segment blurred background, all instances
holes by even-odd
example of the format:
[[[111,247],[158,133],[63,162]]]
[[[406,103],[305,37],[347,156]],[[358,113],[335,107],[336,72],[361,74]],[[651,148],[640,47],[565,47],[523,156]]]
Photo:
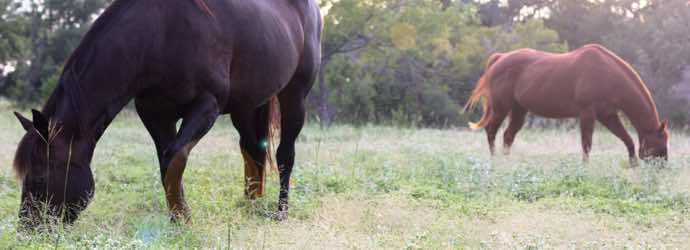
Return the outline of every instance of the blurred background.
[[[411,127],[461,127],[479,114],[462,114],[461,109],[474,85],[483,71],[485,59],[492,53],[527,47],[554,52],[565,52],[589,43],[601,43],[629,62],[638,70],[652,92],[662,116],[670,121],[675,128],[687,129],[690,115],[690,7],[687,0],[320,0],[324,22],[322,69],[309,98],[310,119],[324,127],[335,123],[360,124],[378,124]],[[7,102],[20,106],[39,106],[50,94],[57,83],[64,63],[92,22],[112,0],[0,0],[0,96]],[[530,119],[532,126],[546,126],[540,120]]]

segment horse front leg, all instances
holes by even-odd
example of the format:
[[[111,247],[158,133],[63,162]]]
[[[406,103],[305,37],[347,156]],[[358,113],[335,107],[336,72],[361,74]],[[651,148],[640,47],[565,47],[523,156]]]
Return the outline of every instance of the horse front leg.
[[[633,141],[631,137],[625,128],[619,116],[614,111],[606,115],[598,116],[598,120],[604,125],[616,136],[624,143],[628,152],[629,157],[629,161],[630,167],[637,167],[637,159],[635,151],[635,146]]]
[[[212,95],[208,94],[197,97],[193,104],[185,109],[186,111],[183,116],[182,124],[173,143],[165,150],[161,164],[161,168],[164,190],[165,188],[166,198],[171,217],[173,221],[183,220],[188,223],[190,222],[190,210],[185,200],[182,178],[190,152],[197,143],[212,127],[219,115],[219,109],[216,99]]]

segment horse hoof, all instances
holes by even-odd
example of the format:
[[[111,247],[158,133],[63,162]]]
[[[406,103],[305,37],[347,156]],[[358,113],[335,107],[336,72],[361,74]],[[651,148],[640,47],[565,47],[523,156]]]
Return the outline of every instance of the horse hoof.
[[[274,219],[277,221],[284,221],[288,219],[288,212],[286,211],[278,211],[275,215]]]
[[[191,216],[187,214],[173,214],[171,215],[170,216],[170,222],[175,225],[184,225],[191,226],[192,224]]]

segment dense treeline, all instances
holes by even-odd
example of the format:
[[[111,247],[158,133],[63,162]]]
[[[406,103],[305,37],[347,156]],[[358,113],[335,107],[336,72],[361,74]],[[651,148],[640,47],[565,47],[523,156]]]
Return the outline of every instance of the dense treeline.
[[[311,116],[325,126],[334,122],[359,124],[372,123],[412,126],[463,126],[469,117],[461,113],[461,108],[484,67],[484,62],[491,53],[526,47],[556,52],[568,51],[588,43],[601,43],[620,55],[637,69],[652,90],[662,115],[677,125],[684,126],[689,121],[687,100],[690,94],[690,8],[686,0],[601,0],[595,1],[539,0],[321,0],[324,16],[323,64],[320,76],[310,97]],[[21,103],[34,103],[46,98],[57,83],[61,67],[96,15],[112,0],[0,0],[0,94]]]

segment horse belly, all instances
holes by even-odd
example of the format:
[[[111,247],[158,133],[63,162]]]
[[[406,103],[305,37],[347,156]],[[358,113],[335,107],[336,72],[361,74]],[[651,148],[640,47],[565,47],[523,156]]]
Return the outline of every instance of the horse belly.
[[[562,104],[560,105],[555,105],[550,107],[546,107],[540,106],[532,108],[527,108],[529,112],[536,115],[547,118],[557,118],[555,119],[568,118],[577,117],[579,113],[575,107],[567,104]]]
[[[515,98],[518,104],[532,113],[536,115],[548,118],[568,118],[578,116],[578,106],[574,99],[572,89],[567,86],[561,86],[558,84],[550,84],[547,82],[543,82],[541,84],[536,83],[526,88],[517,88]]]

